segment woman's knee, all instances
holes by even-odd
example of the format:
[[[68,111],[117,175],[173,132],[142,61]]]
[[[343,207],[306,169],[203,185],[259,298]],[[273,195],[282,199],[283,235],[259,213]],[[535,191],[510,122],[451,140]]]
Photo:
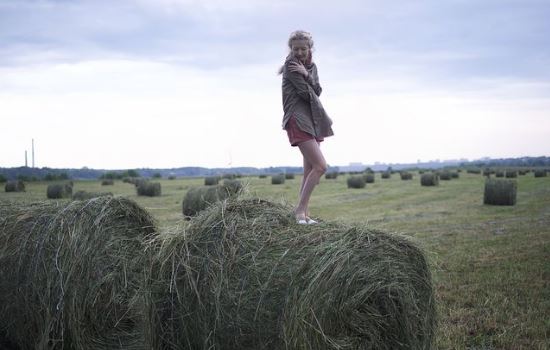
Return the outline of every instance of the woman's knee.
[[[313,170],[315,170],[315,172],[321,175],[325,174],[327,170],[327,164],[325,163],[318,163],[320,164],[316,164],[313,166]]]

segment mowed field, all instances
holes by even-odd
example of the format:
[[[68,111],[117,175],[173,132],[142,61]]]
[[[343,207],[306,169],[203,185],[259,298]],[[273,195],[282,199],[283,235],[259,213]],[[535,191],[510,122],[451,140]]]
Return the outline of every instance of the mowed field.
[[[437,187],[421,187],[418,172],[411,181],[402,181],[397,173],[389,179],[382,179],[378,172],[374,183],[362,189],[348,189],[346,183],[347,176],[341,175],[335,180],[322,179],[311,200],[310,210],[313,217],[326,221],[337,221],[355,225],[364,225],[390,232],[410,236],[423,247],[431,262],[438,307],[439,326],[435,344],[437,349],[550,349],[550,177],[534,178],[533,173],[518,177],[517,205],[513,206],[483,206],[484,176],[462,172],[459,179],[443,181]],[[182,220],[181,203],[188,189],[205,184],[203,178],[184,178],[172,180],[158,179],[162,186],[162,197],[138,197],[134,186],[117,180],[113,186],[101,186],[101,181],[75,181],[73,191],[108,192],[134,199],[156,217],[160,228],[174,225]],[[250,195],[281,203],[295,204],[301,180],[300,176],[281,185],[271,185],[271,178],[247,177],[240,178]],[[25,193],[0,193],[0,201],[46,201],[47,182],[30,182]]]

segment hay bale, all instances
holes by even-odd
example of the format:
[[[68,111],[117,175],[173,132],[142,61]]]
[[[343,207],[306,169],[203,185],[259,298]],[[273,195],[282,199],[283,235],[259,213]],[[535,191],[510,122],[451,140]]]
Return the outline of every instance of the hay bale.
[[[258,199],[242,198],[218,203],[191,220],[188,226],[164,234],[150,241],[147,251],[151,253],[152,267],[147,270],[148,293],[143,294],[146,323],[146,347],[153,349],[380,349],[429,349],[435,332],[435,301],[429,268],[424,255],[409,239],[362,227],[351,227],[335,223],[324,223],[320,225],[296,225],[290,208]]]
[[[375,181],[375,177],[374,173],[368,173],[364,175],[365,179],[365,182],[368,183],[374,183]]]
[[[438,186],[439,184],[439,178],[438,174],[434,173],[423,173],[420,180],[421,184],[421,186]]]
[[[260,179],[267,178],[267,174],[260,174],[259,177]]]
[[[496,170],[495,173],[495,177],[499,178],[503,178],[504,176],[504,171],[500,170]]]
[[[517,189],[517,183],[515,180],[497,179],[486,179],[485,185],[484,196],[484,204],[495,205],[516,205]]]
[[[142,320],[141,311],[131,306],[141,282],[144,263],[142,241],[145,236],[153,233],[155,224],[151,216],[134,202],[123,198],[102,197],[86,201],[72,201],[62,205],[58,202],[47,202],[19,205],[0,205],[0,316],[0,333],[4,331],[5,340],[23,349],[144,349],[142,331],[137,326]]]
[[[407,171],[404,171],[400,172],[401,181],[402,180],[412,180],[413,178],[413,177],[412,173],[406,172]]]
[[[55,184],[52,184],[48,185],[47,190],[47,198],[52,199],[71,198],[72,195],[73,187],[71,183],[59,183]]]
[[[195,215],[209,206],[219,201],[222,201],[232,196],[238,196],[242,191],[242,184],[237,180],[231,180],[225,179],[223,185],[207,186],[191,188],[186,194],[182,202],[182,213],[185,218],[189,218]]]
[[[443,181],[448,181],[452,179],[451,173],[448,171],[443,171],[439,173],[439,179]]]
[[[338,175],[338,172],[329,172],[325,173],[325,179],[337,179]]]
[[[81,190],[74,193],[72,195],[72,199],[75,200],[88,200],[94,198],[105,196],[112,196],[114,195],[110,192],[103,192],[101,193],[89,192]]]
[[[459,172],[457,171],[453,171],[455,172],[450,172],[452,180],[453,179],[458,179],[459,177]]]
[[[347,187],[349,188],[353,188],[357,189],[364,188],[366,185],[365,177],[363,176],[351,176],[347,178]]]
[[[284,174],[279,174],[277,175],[273,175],[271,178],[271,183],[275,185],[280,184],[284,184],[286,179]]]
[[[211,186],[218,185],[220,178],[221,177],[215,176],[208,176],[210,177],[205,177],[204,181],[204,185],[207,186]]]
[[[137,187],[137,195],[140,196],[147,196],[152,197],[157,196],[161,196],[161,184],[159,183],[154,183],[146,181],[141,181]]]
[[[541,169],[536,169],[538,170],[534,170],[534,177],[536,178],[543,177],[547,177],[547,172],[545,170]]]
[[[101,185],[103,186],[107,186],[114,185],[114,180],[110,179],[104,179],[103,181],[102,179]]]
[[[285,179],[288,180],[295,179],[295,174],[293,173],[285,173]]]
[[[481,174],[481,169],[477,168],[469,168],[471,169],[467,169],[467,173],[472,174]]]
[[[506,170],[505,175],[506,178],[517,178],[518,176],[518,172],[514,170]]]
[[[387,172],[382,172],[381,177],[383,179],[390,179],[391,177],[391,172],[385,171]]]
[[[7,181],[5,185],[5,192],[25,192],[25,185],[23,181],[17,180],[13,180],[11,181]]]

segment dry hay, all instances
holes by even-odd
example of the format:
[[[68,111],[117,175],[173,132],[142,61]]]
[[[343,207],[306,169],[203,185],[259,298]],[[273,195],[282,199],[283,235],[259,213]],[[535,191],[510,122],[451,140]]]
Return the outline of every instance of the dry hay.
[[[547,177],[547,173],[546,170],[542,169],[536,169],[538,170],[534,170],[534,176],[535,178],[542,177]]]
[[[104,186],[114,185],[114,180],[110,179],[104,179],[103,181],[102,179],[101,185]]]
[[[420,183],[421,181],[421,186],[438,186],[439,184],[439,178],[438,174],[434,173],[425,173],[421,175]]]
[[[400,176],[401,180],[412,180],[413,178],[413,174],[405,171],[401,171],[403,172],[400,172]]]
[[[222,185],[197,187],[189,189],[182,202],[182,213],[185,218],[190,218],[214,203],[224,200],[232,196],[239,195],[242,191],[242,183],[238,180],[231,180],[225,179]]]
[[[47,198],[52,199],[70,198],[72,195],[73,187],[72,183],[60,183],[56,184],[52,184],[48,185],[47,190]]]
[[[17,180],[12,180],[14,181],[10,181],[6,182],[5,187],[5,192],[25,192],[25,185],[23,181]]]
[[[98,193],[94,192],[89,192],[81,190],[72,194],[72,199],[75,200],[88,200],[94,198],[105,196],[112,196],[114,195],[110,192],[102,192]]]
[[[347,187],[349,188],[353,188],[357,189],[364,188],[366,185],[365,177],[356,175],[357,176],[351,176],[347,178]]]
[[[365,179],[365,182],[368,183],[374,183],[375,181],[375,174],[373,173],[368,173],[364,175]]]
[[[295,179],[295,174],[293,173],[285,173],[285,179],[288,180]]]
[[[354,227],[333,223],[314,225],[296,225],[290,208],[257,199],[239,198],[217,203],[191,220],[188,225],[165,232],[149,242],[152,264],[146,277],[148,294],[143,294],[146,322],[146,346],[153,349],[301,349],[306,350],[345,349],[429,349],[434,335],[435,321],[435,302],[429,267],[423,252],[408,239],[363,227]]]
[[[497,179],[486,179],[485,183],[484,194],[484,204],[495,205],[516,205],[517,189],[517,183],[515,180]]]
[[[139,196],[147,196],[152,197],[157,196],[161,196],[161,184],[157,182],[154,183],[146,181],[140,181],[138,185],[136,187],[138,197]]]
[[[391,172],[387,171],[386,172],[382,172],[381,174],[381,178],[384,179],[390,179],[391,177]]]
[[[325,179],[337,179],[338,175],[338,172],[332,171],[333,172],[329,172],[325,173]]]
[[[143,237],[155,231],[152,217],[135,203],[123,198],[102,197],[86,201],[73,201],[62,205],[58,202],[47,202],[19,205],[13,203],[0,205],[0,316],[0,330],[6,341],[24,349],[144,349],[141,327],[142,313],[132,308],[131,300],[135,300],[136,291],[142,283],[143,259]]]

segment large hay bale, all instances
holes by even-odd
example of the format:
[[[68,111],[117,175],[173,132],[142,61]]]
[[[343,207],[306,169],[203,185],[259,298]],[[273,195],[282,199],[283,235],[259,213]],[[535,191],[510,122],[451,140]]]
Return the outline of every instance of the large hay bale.
[[[110,192],[100,192],[102,193],[90,192],[89,192],[81,190],[74,193],[72,195],[72,199],[75,200],[88,200],[94,198],[105,196],[112,196],[114,195]]]
[[[5,192],[25,192],[25,185],[23,181],[17,180],[13,180],[11,181],[7,181],[5,185]]]
[[[542,169],[536,169],[538,170],[534,170],[534,176],[535,178],[542,177],[547,177],[547,173],[546,170]]]
[[[365,179],[365,182],[368,183],[374,183],[375,181],[375,174],[373,173],[368,173],[364,175]]]
[[[204,181],[204,185],[207,186],[211,186],[218,185],[220,178],[219,176],[208,176],[210,177],[205,177]]]
[[[295,174],[293,173],[285,173],[285,180],[290,180],[295,179]]]
[[[434,335],[435,317],[435,304],[430,272],[425,256],[409,239],[362,227],[351,227],[335,223],[324,223],[320,225],[296,225],[290,208],[262,200],[241,198],[217,203],[191,220],[188,226],[164,233],[149,243],[153,265],[145,279],[149,284],[143,298],[146,320],[146,346],[152,349],[307,349],[311,350],[346,349],[429,349]]]
[[[338,175],[338,172],[332,171],[333,172],[329,172],[325,173],[325,179],[337,179]]]
[[[347,187],[350,188],[360,189],[361,188],[365,188],[366,184],[365,178],[364,176],[360,176],[354,175],[356,176],[351,176],[347,178]]]
[[[225,179],[223,185],[207,186],[191,188],[186,194],[182,202],[182,211],[184,217],[189,218],[195,215],[209,206],[219,201],[222,201],[232,196],[239,195],[242,190],[242,186],[239,180],[231,180]]]
[[[48,202],[20,205],[0,205],[0,316],[0,332],[6,337],[6,341],[15,345],[19,349],[144,349],[142,331],[137,326],[142,321],[141,310],[132,308],[137,289],[142,284],[143,258],[143,238],[154,231],[154,222],[151,216],[132,201],[122,198],[102,197],[86,201],[75,201],[64,204]]]
[[[420,183],[421,181],[421,186],[438,186],[439,184],[439,178],[438,174],[434,173],[425,173],[421,175]]]
[[[505,175],[506,178],[517,178],[518,176],[518,172],[515,170],[506,170]]]
[[[391,177],[391,172],[387,171],[386,172],[382,172],[381,177],[383,179],[390,179]]]
[[[405,171],[401,171],[403,172],[400,172],[400,176],[401,180],[412,180],[413,178],[413,174]]]
[[[157,182],[153,183],[152,182],[144,181],[145,182],[140,182],[136,189],[137,191],[138,196],[147,196],[152,197],[157,196],[161,196],[161,184]]]
[[[107,186],[114,185],[114,180],[110,179],[104,179],[103,181],[102,179],[101,185],[103,186]]]
[[[497,179],[486,179],[484,193],[484,204],[495,205],[516,205],[517,189],[517,183],[515,180]]]
[[[285,179],[286,179],[284,174],[280,174],[276,175],[272,175],[271,179],[271,183],[274,185],[283,184],[285,183]]]
[[[450,172],[446,170],[445,170],[439,173],[439,179],[443,181],[448,181],[452,179],[452,176]]]
[[[73,187],[72,183],[59,183],[55,184],[52,184],[48,185],[47,190],[47,198],[52,199],[70,198],[72,195]]]

